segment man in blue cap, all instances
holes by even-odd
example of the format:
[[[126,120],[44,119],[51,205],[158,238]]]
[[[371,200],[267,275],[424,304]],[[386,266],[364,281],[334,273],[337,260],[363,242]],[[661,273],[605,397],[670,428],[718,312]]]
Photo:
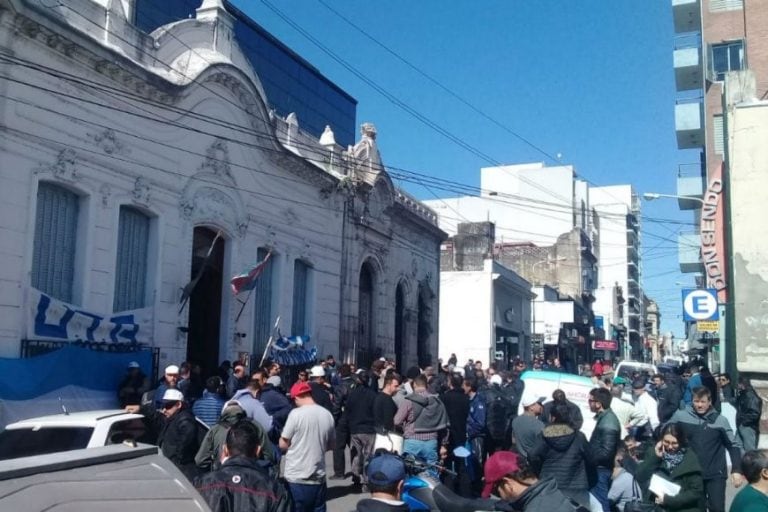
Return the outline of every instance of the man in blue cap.
[[[366,498],[359,501],[356,508],[356,512],[408,512],[408,506],[400,499],[404,480],[406,476],[404,463],[399,457],[389,453],[382,453],[373,457],[368,464],[366,471],[369,486],[371,493],[371,498]]]

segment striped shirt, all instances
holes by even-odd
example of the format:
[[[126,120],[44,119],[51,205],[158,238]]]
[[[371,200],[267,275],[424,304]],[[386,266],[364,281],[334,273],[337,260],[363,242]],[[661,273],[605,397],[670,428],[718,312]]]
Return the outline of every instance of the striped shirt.
[[[192,409],[195,416],[211,427],[213,427],[218,421],[224,405],[224,401],[217,393],[211,393],[207,390],[204,390],[203,397],[194,402]]]

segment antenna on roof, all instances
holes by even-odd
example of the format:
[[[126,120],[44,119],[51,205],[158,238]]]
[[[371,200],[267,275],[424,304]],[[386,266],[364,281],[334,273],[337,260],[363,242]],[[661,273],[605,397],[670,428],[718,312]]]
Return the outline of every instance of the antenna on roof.
[[[66,407],[63,402],[62,398],[60,397],[58,397],[59,402],[62,410],[63,414],[68,415],[69,415],[69,413]]]

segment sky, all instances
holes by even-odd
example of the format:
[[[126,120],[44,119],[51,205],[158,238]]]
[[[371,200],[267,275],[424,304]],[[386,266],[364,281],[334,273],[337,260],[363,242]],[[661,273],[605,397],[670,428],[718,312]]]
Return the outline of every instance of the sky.
[[[233,0],[234,4],[357,100],[357,123],[374,122],[384,164],[478,187],[481,166],[534,162],[573,165],[579,177],[597,186],[631,183],[639,195],[647,191],[675,195],[678,166],[698,161],[698,152],[677,150],[674,123],[675,91],[673,61],[674,36],[671,0],[391,0],[383,3],[337,0]],[[680,288],[693,285],[693,276],[680,274],[677,256],[677,233],[694,230],[692,213],[679,211],[674,198],[642,203],[642,284],[648,296],[660,303],[663,331],[683,337]],[[457,194],[406,183],[402,187],[420,199],[451,197]],[[454,137],[452,141],[395,104],[400,101]],[[357,70],[366,80],[345,68],[305,34]],[[367,82],[373,82],[390,96],[383,95]]]

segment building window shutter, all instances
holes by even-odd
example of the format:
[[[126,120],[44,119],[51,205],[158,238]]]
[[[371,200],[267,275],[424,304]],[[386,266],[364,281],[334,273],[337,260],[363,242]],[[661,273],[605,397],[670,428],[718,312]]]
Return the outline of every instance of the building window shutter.
[[[115,289],[113,309],[116,313],[145,307],[150,222],[150,218],[135,208],[123,205],[120,209],[119,222],[117,258],[115,281]]]
[[[743,0],[710,0],[709,4],[709,8],[710,12],[717,12],[735,10],[739,10],[743,9]]]
[[[305,263],[300,260],[295,260],[294,265],[293,297],[292,320],[292,326],[291,334],[296,335],[306,335],[307,295],[309,267]]]
[[[724,154],[724,148],[725,142],[724,138],[723,115],[713,115],[713,129],[714,145],[715,153],[721,156],[725,155]]]
[[[276,259],[273,254],[270,262],[268,262],[258,279],[255,287],[253,291],[254,297],[255,318],[254,329],[253,354],[260,356],[264,350],[272,329],[273,271],[273,261]],[[262,262],[270,251],[265,248],[259,248],[257,251],[257,261]]]
[[[62,301],[73,303],[73,288],[79,212],[79,197],[74,193],[54,184],[42,182],[38,186],[31,281],[33,287]]]

